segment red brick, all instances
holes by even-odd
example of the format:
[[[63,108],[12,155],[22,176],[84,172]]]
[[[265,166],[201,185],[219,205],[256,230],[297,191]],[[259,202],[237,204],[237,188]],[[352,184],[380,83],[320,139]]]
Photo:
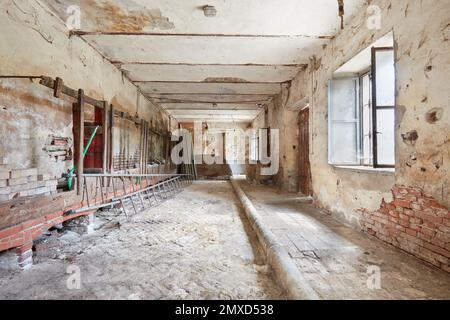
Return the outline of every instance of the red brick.
[[[3,238],[5,238],[12,235],[17,233],[21,231],[22,230],[22,226],[18,225],[20,226],[17,226],[2,230],[1,232],[0,230],[0,239]]]
[[[433,237],[435,236],[436,232],[434,229],[431,229],[426,227],[422,227],[421,229],[421,233],[422,233],[428,236]]]
[[[22,237],[21,239],[17,239],[10,242],[11,248],[18,247],[22,246],[24,244],[24,240]]]
[[[20,247],[16,249],[16,252],[19,254],[21,254],[27,251],[32,249],[33,245],[32,241],[31,243],[30,241],[29,243],[27,243]]]
[[[399,216],[399,212],[396,208],[396,210],[391,210],[387,213],[392,216],[397,217]]]
[[[417,231],[412,229],[406,228],[405,230],[407,234],[415,237],[416,235],[417,237]]]
[[[392,203],[386,204],[385,207],[388,211],[388,212],[392,210],[392,211],[396,210],[396,206],[397,206],[393,201]]]
[[[399,199],[396,199],[391,203],[395,206],[400,206],[406,208],[410,208],[411,203],[409,202],[411,201],[407,201]]]
[[[407,220],[400,219],[399,222],[400,225],[405,227],[409,227],[410,225],[409,221]]]
[[[418,224],[410,223],[410,224],[409,228],[417,231],[420,231],[422,227],[422,225]]]
[[[443,232],[444,233],[450,234],[450,227],[448,227],[444,225],[438,225],[437,227],[439,231]]]
[[[28,221],[22,224],[22,226],[24,230],[29,228],[43,223],[44,221],[45,223],[45,217],[41,217],[41,218],[30,220],[32,221]]]
[[[430,243],[439,247],[444,248],[446,247],[446,242],[436,237],[434,237],[430,242]]]
[[[432,236],[427,235],[420,232],[418,232],[417,236],[418,238],[428,242],[431,242],[432,238]]]
[[[0,243],[0,252],[3,251],[4,251],[11,248],[10,243],[8,242],[4,243]]]
[[[389,222],[391,222],[397,224],[398,224],[399,219],[395,217],[391,216],[388,217]]]
[[[415,203],[411,203],[410,208],[411,206],[411,209],[418,211],[424,210],[423,209],[423,207],[419,204]]]
[[[403,207],[397,206],[395,212],[399,213],[403,213],[403,212],[405,209]]]
[[[445,249],[432,244],[426,243],[425,242],[424,247],[434,252],[444,256],[448,258],[450,258],[450,251],[445,250]]]
[[[448,210],[448,208],[434,199],[433,198],[430,202],[430,206],[436,208],[440,209],[444,209]]]
[[[423,222],[428,221],[432,222],[435,224],[442,224],[444,218],[435,216],[426,213],[423,211],[419,211],[415,213],[416,218],[420,218],[425,221]]]
[[[422,197],[423,195],[423,194],[420,190],[414,189],[409,189],[407,190],[408,194],[413,195],[417,197]]]
[[[412,224],[422,224],[423,222],[423,220],[419,218],[414,217],[410,217],[409,222]]]
[[[401,192],[402,189],[400,187],[396,186],[395,185],[392,189],[393,196],[394,195],[397,199],[397,197],[401,197],[403,194]]]
[[[443,224],[446,226],[450,227],[450,219],[444,218],[443,220]]]
[[[440,232],[439,231],[437,232],[435,237],[444,243],[450,243],[450,233]]]

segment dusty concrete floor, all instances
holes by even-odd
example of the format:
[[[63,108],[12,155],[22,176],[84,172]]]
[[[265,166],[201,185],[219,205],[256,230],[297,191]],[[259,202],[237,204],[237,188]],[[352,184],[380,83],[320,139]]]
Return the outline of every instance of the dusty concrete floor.
[[[405,253],[344,225],[295,195],[280,192],[273,188],[265,186],[251,186],[245,181],[240,180],[240,184],[243,190],[252,201],[265,222],[284,246],[305,278],[320,296],[325,299],[450,299],[450,275],[427,264]],[[380,289],[370,289],[368,285],[369,275],[374,275],[378,266],[380,273]],[[369,281],[372,285],[376,282]]]
[[[133,217],[130,222],[118,221],[117,212],[110,211],[99,214],[96,223],[97,230],[91,234],[78,237],[76,233],[67,232],[59,233],[55,230],[36,244],[35,263],[31,269],[21,272],[13,269],[15,255],[11,252],[0,255],[0,299],[217,299],[276,299],[283,298],[281,291],[273,281],[253,237],[248,235],[248,227],[229,182],[197,182],[173,199]],[[70,275],[65,272],[71,264],[79,267],[81,278],[81,290],[69,290],[66,285]]]

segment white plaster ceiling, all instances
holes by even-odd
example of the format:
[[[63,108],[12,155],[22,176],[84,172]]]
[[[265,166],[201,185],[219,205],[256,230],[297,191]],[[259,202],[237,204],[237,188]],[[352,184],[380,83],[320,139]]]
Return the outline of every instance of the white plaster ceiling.
[[[81,29],[76,32],[125,73],[149,97],[160,103],[171,115],[180,120],[198,119],[208,121],[251,121],[271,98],[280,91],[280,83],[292,80],[308,61],[311,56],[320,52],[322,48],[338,31],[340,25],[337,0],[173,0],[43,0],[61,19],[67,20],[67,6],[78,5],[81,9]],[[363,0],[345,0],[346,19],[350,19],[367,1]],[[205,17],[202,8],[206,5],[214,5],[218,14],[214,17]]]

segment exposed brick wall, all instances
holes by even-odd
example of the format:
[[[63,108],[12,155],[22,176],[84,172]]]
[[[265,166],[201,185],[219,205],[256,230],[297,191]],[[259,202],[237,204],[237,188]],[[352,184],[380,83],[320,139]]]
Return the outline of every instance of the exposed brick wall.
[[[436,200],[424,194],[421,189],[401,186],[395,186],[392,190],[394,200],[388,203],[383,200],[381,208],[374,212],[369,212],[363,209],[361,222],[363,230],[369,234],[377,238],[416,256],[450,273],[450,211]]]
[[[94,213],[96,210],[88,211],[77,214],[64,215],[64,212],[87,206],[87,201],[78,196],[75,191],[71,191],[52,196],[42,196],[28,197],[7,202],[0,204],[0,252],[6,250],[13,248],[26,248],[30,246],[34,240],[53,226],[68,220],[83,216],[87,216]],[[137,189],[142,188],[156,183],[163,178],[154,178],[150,179],[142,179],[139,183],[134,178],[124,184],[124,191],[120,188],[116,191],[116,196],[111,188],[108,189],[104,200],[101,195],[96,193],[93,187],[96,181],[92,181],[88,187],[95,196],[91,199],[92,203],[98,203],[109,200],[126,192],[129,193]],[[169,172],[170,164],[166,166],[152,166],[149,171],[165,172]]]

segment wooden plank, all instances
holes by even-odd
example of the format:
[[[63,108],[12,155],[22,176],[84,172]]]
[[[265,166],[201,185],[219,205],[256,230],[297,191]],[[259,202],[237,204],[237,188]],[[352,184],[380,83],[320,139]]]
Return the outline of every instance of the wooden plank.
[[[83,160],[84,138],[84,92],[81,88],[78,93],[77,102],[73,104],[73,124],[74,140],[75,152],[76,156],[75,161],[77,176],[77,194],[81,195],[83,183],[83,173],[84,169]]]
[[[72,89],[68,87],[63,84],[58,89],[59,92],[71,97],[75,99],[78,99],[78,91]],[[103,108],[103,101],[97,100],[88,96],[84,96],[84,103],[94,106],[94,107]],[[56,85],[56,81],[52,79],[49,77],[42,77],[40,84],[45,86],[51,89],[55,90]]]
[[[115,110],[112,104],[110,106],[109,118],[109,122],[110,124],[108,128],[109,130],[109,169],[111,173],[114,172],[113,154],[114,150],[114,142],[113,138],[114,126],[114,116]]]
[[[59,98],[61,94],[62,88],[64,85],[63,80],[61,78],[57,77],[55,80],[54,87],[54,97]]]
[[[103,101],[102,120],[102,171],[103,173],[107,173],[108,151],[108,137],[109,133],[108,128],[109,117],[108,112],[108,103],[105,101]]]

